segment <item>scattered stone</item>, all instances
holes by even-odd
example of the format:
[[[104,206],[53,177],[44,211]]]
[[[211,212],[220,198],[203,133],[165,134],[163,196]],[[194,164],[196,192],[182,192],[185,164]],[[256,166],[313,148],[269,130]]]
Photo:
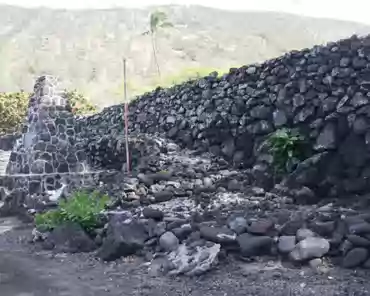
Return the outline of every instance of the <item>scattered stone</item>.
[[[159,238],[159,243],[161,247],[164,251],[173,251],[177,249],[179,245],[179,240],[172,232],[168,231],[161,235],[160,240]]]
[[[290,253],[295,248],[296,242],[296,237],[294,236],[280,236],[278,241],[278,245],[277,246],[280,253],[286,254]]]
[[[320,236],[327,237],[331,236],[334,232],[336,227],[336,225],[335,221],[328,221],[324,222],[320,221],[313,221],[310,225],[310,229],[311,229]]]
[[[53,229],[47,237],[43,244],[44,248],[49,249],[54,249],[58,252],[72,253],[83,252],[89,252],[94,251],[97,247],[94,242],[82,228],[82,227],[75,223],[67,223]]]
[[[368,250],[364,248],[354,248],[347,253],[343,259],[343,264],[342,262],[343,267],[348,268],[353,268],[359,266],[363,263],[365,262],[368,257]]]
[[[151,207],[147,207],[143,209],[143,215],[145,218],[157,220],[162,220],[164,216],[164,213],[161,211],[157,209],[149,208]]]
[[[268,220],[260,220],[258,221],[254,221],[249,225],[247,227],[247,231],[252,234],[261,235],[265,235],[272,231],[274,228],[274,224],[272,221]]]
[[[137,221],[133,220],[129,223],[118,223],[121,221],[114,221],[114,219],[111,219],[108,225],[106,237],[101,247],[98,251],[98,257],[105,261],[112,261],[117,259],[123,256],[129,256],[134,254],[143,248],[145,242],[149,237],[147,232],[145,226]]]
[[[304,239],[297,243],[294,249],[290,254],[291,259],[295,261],[302,261],[311,259],[315,258],[319,258],[323,256],[329,252],[330,246],[329,241],[323,238],[313,237],[308,237]]]
[[[183,240],[187,238],[192,232],[193,230],[191,225],[189,224],[186,224],[182,225],[180,226],[182,227],[174,228],[171,230],[176,236],[179,240]]]
[[[212,227],[208,226],[202,226],[200,229],[200,233],[203,238],[210,241],[220,244],[226,244],[235,242],[237,236],[234,232],[229,229],[225,228]]]
[[[234,231],[236,234],[240,234],[246,231],[247,227],[247,220],[243,217],[239,216],[235,216],[233,217],[229,217],[228,221],[228,225],[230,229]]]
[[[169,191],[162,191],[154,193],[154,195],[155,201],[159,203],[160,202],[165,202],[171,200],[173,197],[173,192]]]
[[[303,227],[304,221],[302,220],[290,220],[286,222],[281,229],[280,232],[282,235],[291,236],[293,235],[296,236],[298,230]]]
[[[369,234],[370,232],[370,223],[365,222],[356,224],[358,223],[349,226],[349,232],[352,234]]]
[[[370,247],[370,240],[367,239],[357,235],[348,235],[347,238],[348,241],[352,243],[353,246],[360,247]]]
[[[314,237],[315,235],[315,234],[312,230],[305,228],[301,228],[300,230],[299,228],[296,234],[296,237],[298,241],[301,241],[305,239],[310,237]]]
[[[245,233],[238,236],[237,241],[240,248],[241,255],[244,257],[250,257],[255,256],[266,255],[271,254],[271,251],[273,240],[271,237],[265,236],[256,236],[246,233]]]

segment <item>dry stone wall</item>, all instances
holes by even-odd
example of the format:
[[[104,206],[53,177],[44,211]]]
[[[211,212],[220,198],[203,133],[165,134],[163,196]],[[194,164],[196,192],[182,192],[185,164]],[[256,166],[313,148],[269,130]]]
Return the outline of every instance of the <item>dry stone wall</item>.
[[[201,79],[187,82],[168,89],[158,89],[140,97],[130,105],[130,131],[137,133],[161,133],[189,148],[204,151],[209,151],[225,158],[230,162],[237,166],[251,169],[258,180],[265,187],[271,187],[271,155],[262,148],[267,136],[280,128],[296,128],[307,140],[312,151],[310,157],[296,168],[286,181],[291,186],[308,186],[321,196],[336,196],[349,193],[359,193],[369,189],[370,132],[369,128],[370,104],[370,37],[353,37],[324,45],[298,51],[293,51],[285,55],[258,65],[244,66],[238,69],[231,69],[229,74],[219,77],[214,73]],[[122,106],[114,106],[104,109],[99,118],[89,119],[85,123],[93,135],[108,135],[114,131],[122,130]]]

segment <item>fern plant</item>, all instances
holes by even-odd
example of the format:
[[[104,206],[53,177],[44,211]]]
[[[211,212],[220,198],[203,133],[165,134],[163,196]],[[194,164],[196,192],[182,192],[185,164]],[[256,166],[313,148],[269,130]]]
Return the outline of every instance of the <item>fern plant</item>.
[[[99,226],[100,222],[99,214],[104,210],[110,199],[107,195],[102,195],[96,191],[89,193],[85,191],[76,191],[70,198],[60,201],[56,210],[52,210],[41,214],[36,214],[35,219],[35,224],[38,229],[50,230],[61,224],[68,222],[73,222],[78,224],[89,233],[94,229]]]
[[[268,146],[273,157],[273,162],[274,168],[276,173],[281,174],[287,173],[291,172],[295,165],[304,159],[306,155],[305,142],[304,137],[294,130],[286,129],[280,129],[271,135],[267,140]]]

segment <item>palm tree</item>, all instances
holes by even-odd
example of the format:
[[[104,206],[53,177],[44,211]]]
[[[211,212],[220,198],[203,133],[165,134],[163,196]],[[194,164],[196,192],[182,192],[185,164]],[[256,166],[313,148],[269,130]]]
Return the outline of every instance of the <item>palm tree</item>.
[[[150,35],[153,53],[154,60],[157,68],[158,76],[160,76],[160,69],[157,57],[156,35],[159,29],[163,29],[171,27],[173,27],[173,25],[169,20],[168,22],[168,17],[166,13],[162,11],[155,11],[150,14],[149,19],[149,30],[143,33],[143,35]]]

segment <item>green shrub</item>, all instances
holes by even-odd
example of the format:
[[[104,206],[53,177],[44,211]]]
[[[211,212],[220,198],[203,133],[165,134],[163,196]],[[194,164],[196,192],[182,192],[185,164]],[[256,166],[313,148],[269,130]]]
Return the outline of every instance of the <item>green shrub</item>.
[[[83,95],[75,90],[69,91],[65,90],[67,98],[68,98],[72,108],[72,112],[77,115],[88,114],[94,113],[97,112],[97,107],[89,102],[89,100]]]
[[[58,208],[44,213],[36,214],[35,219],[35,224],[38,229],[50,230],[61,224],[68,222],[74,222],[78,224],[88,232],[91,232],[92,230],[100,225],[100,219],[99,214],[104,210],[110,199],[107,195],[103,195],[96,191],[89,193],[85,191],[76,191],[70,198],[61,200],[58,205]]]
[[[63,218],[60,211],[58,210],[51,210],[41,214],[36,214],[35,219],[35,223],[36,227],[40,230],[50,230],[61,224],[63,222]]]
[[[305,146],[306,144],[304,137],[294,130],[286,129],[281,129],[272,134],[271,134],[267,140],[268,146],[273,157],[273,163],[275,172],[280,174],[287,173],[291,172],[295,165],[301,161],[305,159],[307,150]]]
[[[0,93],[0,134],[7,133],[11,133],[19,131],[24,120],[26,116],[28,104],[28,98],[29,94],[25,92],[16,92],[12,93]]]

